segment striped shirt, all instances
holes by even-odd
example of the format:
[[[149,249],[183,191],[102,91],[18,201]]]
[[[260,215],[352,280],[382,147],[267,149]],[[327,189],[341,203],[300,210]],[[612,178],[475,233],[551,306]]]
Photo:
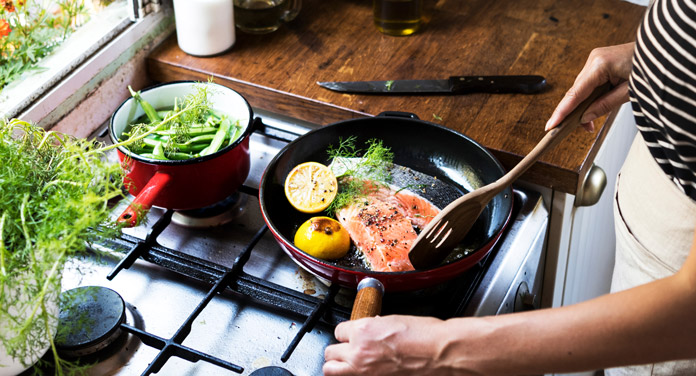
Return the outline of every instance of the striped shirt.
[[[629,81],[629,89],[632,106],[637,125],[652,155],[662,169],[691,199],[696,200],[696,0],[656,0],[648,10],[638,31],[633,62],[633,68]]]

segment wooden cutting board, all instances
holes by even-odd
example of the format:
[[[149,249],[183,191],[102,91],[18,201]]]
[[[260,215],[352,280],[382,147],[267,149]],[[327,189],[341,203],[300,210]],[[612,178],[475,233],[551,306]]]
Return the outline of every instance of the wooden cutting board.
[[[544,124],[584,64],[589,53],[595,47],[631,42],[646,8],[618,0],[424,0],[424,25],[419,33],[406,37],[393,37],[380,34],[372,24],[372,0],[304,0],[302,11],[296,19],[269,35],[248,35],[237,30],[237,41],[229,51],[218,56],[205,58],[189,56],[178,48],[175,35],[169,38],[148,56],[148,73],[153,80],[166,81],[188,79],[205,80],[209,77],[240,92],[254,107],[322,125],[352,118],[376,115],[384,111],[404,111],[413,113],[423,120],[443,125],[463,133],[485,146],[510,170],[544,135]],[[315,85],[318,81],[416,79],[445,78],[451,75],[499,75],[504,74],[537,74],[546,76],[548,89],[541,94],[476,94],[453,96],[400,96],[350,95],[332,92]],[[524,175],[523,179],[572,194],[576,192],[605,137],[611,121],[592,134],[578,130],[538,162]]]

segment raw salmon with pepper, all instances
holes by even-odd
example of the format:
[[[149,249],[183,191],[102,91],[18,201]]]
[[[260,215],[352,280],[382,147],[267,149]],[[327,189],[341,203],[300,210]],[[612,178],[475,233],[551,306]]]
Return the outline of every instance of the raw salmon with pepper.
[[[352,204],[340,209],[337,213],[337,218],[342,225],[346,229],[357,248],[361,252],[372,270],[389,272],[414,270],[408,257],[408,253],[418,235],[414,227],[422,228],[439,212],[438,208],[428,201],[410,192],[404,191],[398,191],[383,187],[372,191],[365,197]]]
[[[416,228],[423,229],[441,210],[427,200],[409,191],[405,190],[395,191],[391,189],[381,188],[376,193],[381,200],[394,203],[399,211],[407,218],[408,218]]]

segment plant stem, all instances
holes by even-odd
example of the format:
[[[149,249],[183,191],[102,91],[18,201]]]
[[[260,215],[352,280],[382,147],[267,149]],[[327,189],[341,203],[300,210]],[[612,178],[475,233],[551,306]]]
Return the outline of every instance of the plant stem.
[[[47,292],[48,288],[52,282],[55,275],[59,265],[61,265],[62,261],[65,256],[65,251],[62,251],[59,256],[53,264],[51,269],[42,287],[38,296],[38,302],[35,304],[30,316],[25,320],[25,323],[21,330],[23,332],[30,329],[39,308],[43,307]]]
[[[2,273],[2,275],[7,275],[7,273],[5,267],[5,255],[7,251],[4,244],[3,233],[5,220],[8,213],[4,212],[1,218],[0,219],[0,273]]]
[[[77,187],[81,187],[84,185],[79,183],[71,181],[63,180],[53,180],[44,185],[43,189],[40,192],[41,196],[45,193],[47,189],[54,185],[61,184],[61,183],[66,184],[72,185]]]
[[[58,353],[54,340],[54,336],[50,335],[48,337],[50,345],[51,351],[53,355],[55,371],[55,375],[63,375],[63,370],[61,364],[61,359]],[[45,329],[46,333],[50,333],[51,327],[50,328],[48,317],[44,321]],[[46,311],[45,303],[43,304],[44,313]]]
[[[156,126],[149,130],[135,137],[130,138],[127,140],[104,147],[98,150],[93,150],[85,154],[89,155],[98,151],[101,152],[107,151],[118,147],[128,145],[132,143],[140,140],[160,130],[163,125],[177,118],[182,114],[191,108],[185,108],[174,113],[165,118],[161,121]],[[195,107],[202,107],[202,105],[199,105]]]
[[[20,215],[22,226],[23,233],[26,240],[25,243],[25,248],[31,252],[32,260],[33,263],[35,260],[35,255],[31,246],[32,242],[26,223],[25,213],[27,204],[29,199],[29,193],[26,193],[23,198],[21,207],[20,208]]]

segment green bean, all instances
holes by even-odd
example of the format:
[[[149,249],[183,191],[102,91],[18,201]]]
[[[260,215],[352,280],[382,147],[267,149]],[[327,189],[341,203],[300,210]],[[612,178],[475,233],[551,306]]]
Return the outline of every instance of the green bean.
[[[167,157],[171,160],[183,160],[190,159],[194,157],[195,156],[189,153],[174,152],[170,152],[172,153],[167,153]]]
[[[141,153],[137,155],[139,155],[143,157],[152,159],[161,160],[168,160],[166,157],[162,156],[155,155],[154,153]]]
[[[206,134],[211,133],[209,134],[214,134],[219,129],[212,127],[203,127],[199,128],[193,128],[189,129],[187,133],[190,135],[197,135]],[[173,135],[177,134],[177,131],[173,129],[169,129],[167,130],[163,130],[155,132],[156,134],[161,135]]]
[[[136,153],[142,157],[153,159],[158,159],[154,154],[150,153]]]
[[[142,140],[145,145],[148,145],[154,148],[155,147],[156,147],[159,145],[161,148],[162,141],[156,139],[150,138],[149,136],[144,138]]]
[[[143,99],[142,98],[139,91],[137,92],[132,89],[129,84],[128,88],[133,98],[140,104],[151,123],[156,123],[162,120],[153,106]]]
[[[164,154],[164,150],[163,145],[161,142],[154,146],[153,155],[154,155],[156,159],[160,159],[165,160],[167,159],[165,155]]]
[[[234,126],[230,131],[230,136],[228,144],[228,146],[232,144],[235,141],[241,136],[242,127],[239,125],[239,121],[236,121]],[[231,131],[234,130],[234,132]]]
[[[173,145],[173,147],[183,152],[197,152],[201,151],[206,148],[209,144],[207,143],[200,143],[196,144],[189,144],[191,145],[179,144]]]
[[[216,126],[216,124],[220,121],[215,116],[211,115],[209,115],[206,120],[205,124],[211,126]]]
[[[197,136],[184,143],[167,143],[167,140],[163,140],[148,136],[143,139],[144,144],[141,149],[148,149],[151,151],[160,144],[162,148],[167,147],[171,149],[177,149],[178,151],[191,152],[197,152],[202,150],[209,146],[215,135],[210,134],[210,135]],[[164,155],[168,155],[166,152]]]
[[[206,135],[201,135],[194,137],[193,137],[186,142],[186,144],[190,144],[204,142],[210,143],[214,138],[216,136],[213,134],[204,134]]]
[[[220,120],[226,116],[228,116],[224,113],[214,109],[210,109],[210,113],[214,116],[219,120]]]
[[[152,147],[144,147],[140,148],[130,149],[131,152],[135,154],[142,155],[145,153],[152,153],[153,149]]]
[[[216,133],[213,139],[208,147],[201,151],[201,156],[212,154],[218,151],[224,140],[228,135],[230,128],[230,122],[228,118],[224,118],[221,123],[219,128]]]

